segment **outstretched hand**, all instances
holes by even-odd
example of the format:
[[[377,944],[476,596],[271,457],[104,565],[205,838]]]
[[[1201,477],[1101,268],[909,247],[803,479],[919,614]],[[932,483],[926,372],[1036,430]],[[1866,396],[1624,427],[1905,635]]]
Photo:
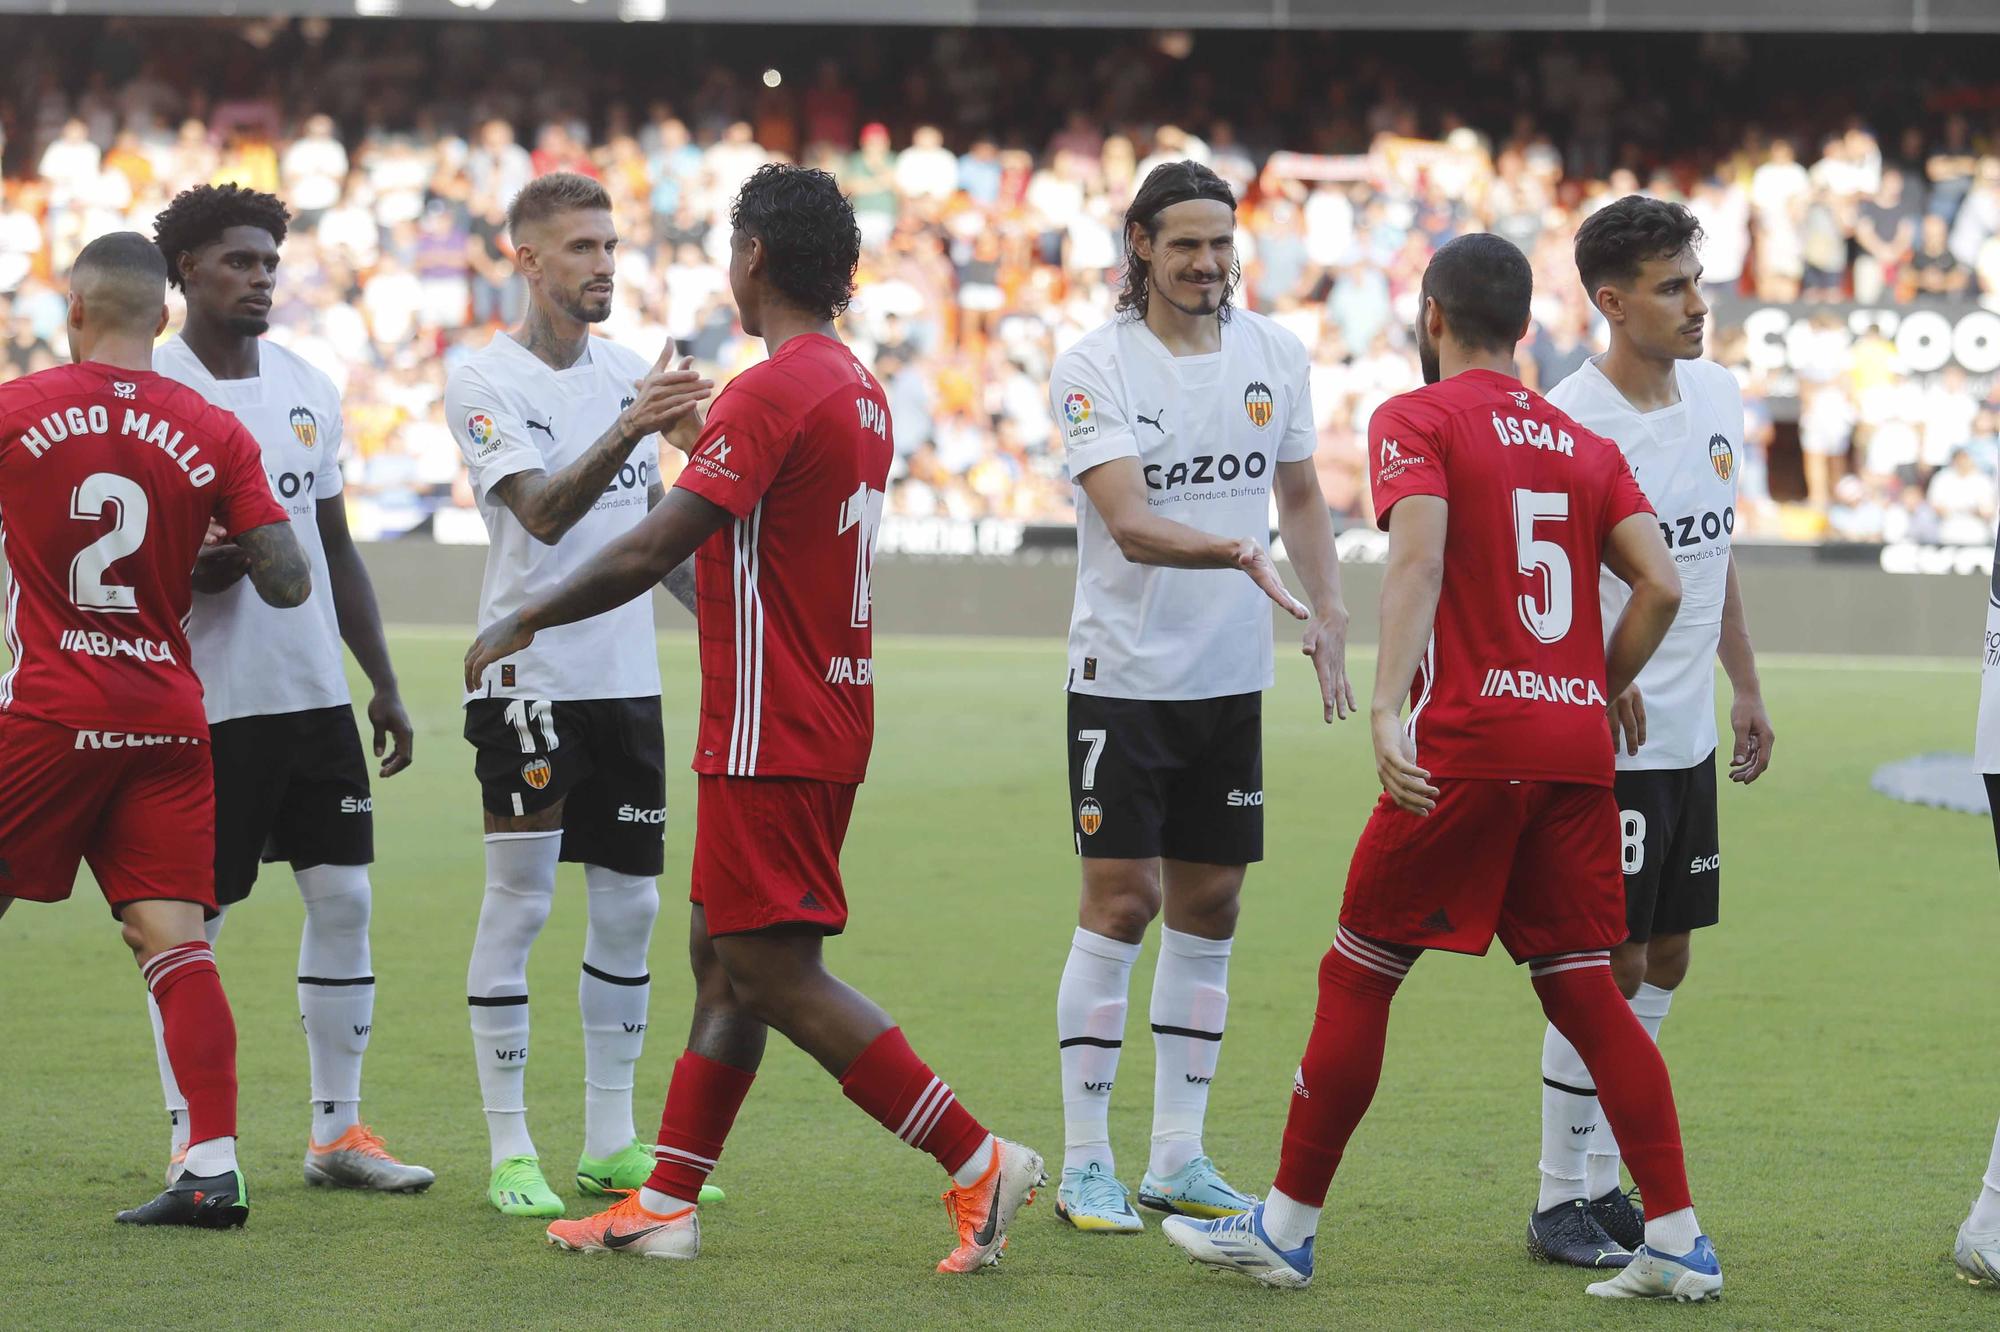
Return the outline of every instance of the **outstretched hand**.
[[[517,614],[506,617],[482,630],[467,652],[464,663],[464,683],[468,691],[478,691],[485,670],[493,664],[524,649],[534,641],[535,633],[522,627]]]
[[[1234,565],[1247,574],[1268,597],[1295,619],[1303,621],[1311,617],[1308,608],[1290,593],[1279,576],[1269,554],[1259,542],[1247,539],[1239,542]]]
[[[1324,722],[1343,720],[1358,710],[1352,685],[1347,672],[1345,653],[1348,616],[1343,608],[1337,607],[1328,613],[1314,616],[1304,633],[1301,651],[1312,660],[1318,677],[1322,697]]]

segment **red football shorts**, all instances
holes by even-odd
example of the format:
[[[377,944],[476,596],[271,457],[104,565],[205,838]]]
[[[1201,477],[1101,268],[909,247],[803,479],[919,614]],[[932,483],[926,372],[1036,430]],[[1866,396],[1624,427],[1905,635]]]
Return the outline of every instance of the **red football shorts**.
[[[810,925],[830,935],[843,932],[848,914],[838,861],[858,786],[800,778],[700,775],[690,900],[704,908],[709,935],[718,936],[794,924]]]
[[[69,898],[80,862],[88,863],[115,917],[124,903],[160,899],[196,902],[214,916],[213,864],[214,828],[213,781],[208,742],[174,737],[76,730],[16,714],[0,714],[0,895],[51,903]]]
[[[1517,963],[1534,957],[1613,946],[1627,937],[1617,801],[1611,788],[1571,783],[1433,778],[1440,795],[1427,818],[1403,811],[1383,795],[1368,821],[1352,859],[1339,923],[1354,933],[1386,943],[1483,955],[1496,935]]]

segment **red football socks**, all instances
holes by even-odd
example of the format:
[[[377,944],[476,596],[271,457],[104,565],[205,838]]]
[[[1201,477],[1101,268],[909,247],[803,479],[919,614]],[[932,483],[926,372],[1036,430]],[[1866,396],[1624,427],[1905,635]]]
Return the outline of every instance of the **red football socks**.
[[[906,1143],[929,1153],[949,1172],[957,1172],[984,1143],[989,1134],[958,1102],[952,1091],[912,1050],[899,1028],[892,1027],[876,1038],[840,1077],[843,1094]]]
[[[1320,966],[1319,996],[1310,1037],[1298,1071],[1283,1139],[1275,1187],[1295,1202],[1321,1207],[1347,1142],[1368,1109],[1379,1080],[1391,1001],[1415,957],[1392,951],[1341,928]]]
[[[164,1042],[175,1078],[188,1104],[189,1143],[236,1136],[237,1099],[236,1036],[233,1018],[208,942],[199,938],[161,952],[142,965],[142,973],[161,1014]]]
[[[1596,951],[1535,960],[1530,973],[1548,1019],[1578,1052],[1592,1076],[1602,1108],[1627,1166],[1642,1195],[1646,1216],[1653,1219],[1691,1206],[1675,1103],[1665,1062],[1614,983],[1606,953]]]
[[[656,1165],[645,1187],[691,1202],[698,1199],[701,1186],[715,1168],[725,1140],[753,1082],[755,1074],[726,1065],[688,1050],[677,1061],[670,1081],[655,1151]]]

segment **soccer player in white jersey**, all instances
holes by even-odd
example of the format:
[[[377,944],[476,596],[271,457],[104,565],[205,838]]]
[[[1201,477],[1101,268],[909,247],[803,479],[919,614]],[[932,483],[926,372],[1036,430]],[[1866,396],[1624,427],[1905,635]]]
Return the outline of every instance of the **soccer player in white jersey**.
[[[1979,1194],[1957,1234],[1953,1258],[1959,1276],[1972,1285],[2000,1290],[2000,1128],[1996,1128],[1995,1138]],[[1974,755],[1977,768],[1983,775],[1990,808],[2000,812],[2000,542],[1996,543],[1994,575],[1990,583],[1982,662],[1982,676]],[[2000,814],[1995,817],[1996,848],[2000,850]]]
[[[639,1143],[631,1112],[634,1069],[643,1047],[649,1000],[648,946],[657,910],[666,813],[659,671],[650,598],[641,599],[539,637],[532,646],[492,665],[465,701],[465,736],[473,745],[484,811],[486,888],[468,971],[468,1006],[491,1149],[490,1202],[507,1215],[561,1217],[565,1206],[546,1181],[526,1122],[525,1070],[529,1049],[527,956],[552,907],[559,860],[583,863],[589,919],[578,990],[585,1040],[585,1132],[574,1179],[583,1194],[639,1189],[654,1168],[650,1146]],[[713,386],[663,353],[656,365],[589,330],[610,314],[617,239],[609,197],[596,181],[560,172],[530,182],[509,207],[508,227],[531,300],[523,326],[498,336],[449,375],[446,414],[464,457],[491,541],[478,613],[481,624],[505,617],[633,528],[661,495],[657,432],[679,424],[691,444],[699,431],[698,405]],[[684,567],[667,580],[684,605],[693,606],[692,569]]]
[[[1580,226],[1574,246],[1579,277],[1610,329],[1609,349],[1557,384],[1547,400],[1590,429],[1618,443],[1657,516],[1684,588],[1680,611],[1658,651],[1612,708],[1629,937],[1611,953],[1615,980],[1654,1040],[1689,965],[1691,933],[1720,919],[1714,662],[1719,658],[1732,686],[1730,780],[1754,783],[1771,763],[1774,735],[1761,690],[1731,546],[1738,465],[1745,438],[1740,388],[1728,370],[1702,357],[1707,307],[1700,294],[1699,223],[1679,204],[1632,194],[1597,211]],[[1541,1192],[1528,1226],[1527,1249],[1537,1259],[1589,1267],[1623,1267],[1644,1237],[1640,1212],[1620,1189],[1619,1157],[1585,1064],[1553,1025],[1544,1033]],[[1623,611],[1630,590],[1607,570],[1599,583],[1606,624]]]
[[[215,877],[219,912],[206,926],[212,945],[228,910],[248,897],[263,862],[288,860],[305,908],[295,992],[309,1055],[311,1122],[303,1169],[307,1183],[403,1192],[429,1188],[432,1171],[398,1161],[359,1117],[362,1063],[374,1022],[375,979],[370,954],[372,803],[367,765],[352,709],[342,654],[343,639],[374,687],[367,708],[381,778],[394,777],[412,762],[412,730],[387,649],[372,583],[347,528],[338,455],[342,437],[342,403],[330,378],[281,346],[264,340],[289,213],[279,198],[229,184],[184,190],[155,221],[170,280],[185,293],[188,316],[180,333],[155,351],[155,369],[237,416],[257,441],[270,484],[312,566],[315,596],[290,609],[268,605],[245,579],[249,557],[233,543],[210,546],[198,559],[188,632],[212,739],[216,810]],[[171,1132],[169,1183],[178,1175],[187,1144],[187,1105],[169,1062],[157,1005],[149,1001]]]
[[[1216,174],[1193,162],[1166,162],[1147,175],[1125,216],[1129,258],[1117,315],[1056,358],[1050,393],[1079,495],[1077,587],[1069,640],[1067,733],[1074,840],[1083,867],[1079,922],[1057,992],[1057,1021],[1067,1146],[1056,1211],[1081,1231],[1132,1232],[1143,1224],[1115,1170],[1107,1114],[1126,1025],[1129,977],[1149,924],[1166,910],[1149,1012],[1157,1059],[1151,1149],[1138,1200],[1153,1209],[1206,1218],[1238,1214],[1257,1201],[1227,1184],[1202,1148],[1203,1119],[1225,1025],[1227,972],[1246,866],[1263,856],[1261,693],[1274,681],[1270,601],[1306,623],[1302,648],[1317,666],[1326,722],[1354,710],[1344,659],[1346,622],[1331,521],[1316,478],[1307,350],[1288,330],[1231,302],[1238,278],[1233,192]],[[1274,492],[1280,532],[1312,610],[1285,590],[1266,550]]]

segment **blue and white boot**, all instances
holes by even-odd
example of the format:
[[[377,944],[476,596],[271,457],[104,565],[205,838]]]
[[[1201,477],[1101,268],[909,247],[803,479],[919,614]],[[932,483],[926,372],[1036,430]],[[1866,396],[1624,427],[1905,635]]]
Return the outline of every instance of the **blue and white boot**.
[[[1239,1273],[1270,1287],[1304,1289],[1312,1280],[1314,1237],[1309,1237],[1298,1247],[1288,1251],[1277,1248],[1262,1226],[1264,1206],[1260,1201],[1250,1211],[1210,1220],[1198,1220],[1183,1216],[1169,1216],[1162,1224],[1163,1233],[1197,1264]]]
[[[1209,1157],[1203,1155],[1192,1158],[1178,1173],[1162,1178],[1149,1170],[1142,1179],[1138,1196],[1141,1204],[1151,1209],[1195,1218],[1212,1219],[1241,1214],[1256,1206],[1260,1199],[1235,1189],[1222,1178]]]
[[[1663,1254],[1643,1244],[1633,1253],[1630,1262],[1613,1278],[1587,1286],[1587,1294],[1608,1299],[1657,1299],[1681,1302],[1701,1302],[1721,1297],[1723,1278],[1712,1241],[1702,1234],[1691,1252],[1677,1257]]]

